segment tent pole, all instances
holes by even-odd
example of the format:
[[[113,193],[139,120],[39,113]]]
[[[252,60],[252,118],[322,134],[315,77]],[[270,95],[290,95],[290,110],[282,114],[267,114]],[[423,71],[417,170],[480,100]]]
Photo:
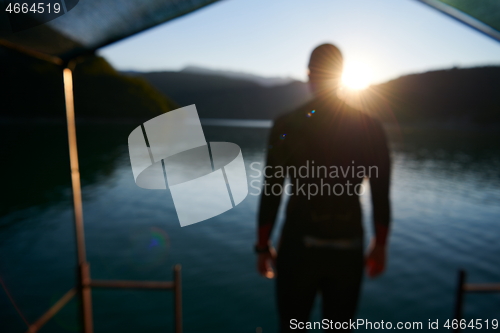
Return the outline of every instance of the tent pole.
[[[83,333],[93,333],[92,304],[90,282],[90,269],[86,258],[85,239],[84,232],[82,202],[80,177],[76,136],[75,116],[74,109],[73,82],[72,67],[70,63],[63,71],[65,101],[69,149],[71,173],[71,177],[75,228],[77,248],[78,266],[78,289],[81,299],[81,312],[83,328]]]

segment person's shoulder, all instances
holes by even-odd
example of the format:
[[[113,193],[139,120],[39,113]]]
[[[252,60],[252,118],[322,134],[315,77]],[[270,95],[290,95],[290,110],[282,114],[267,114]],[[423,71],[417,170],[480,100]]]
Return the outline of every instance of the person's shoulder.
[[[350,106],[346,104],[344,104],[343,109],[343,113],[349,115],[351,119],[359,123],[366,128],[381,128],[381,124],[380,120],[374,117],[366,112]]]

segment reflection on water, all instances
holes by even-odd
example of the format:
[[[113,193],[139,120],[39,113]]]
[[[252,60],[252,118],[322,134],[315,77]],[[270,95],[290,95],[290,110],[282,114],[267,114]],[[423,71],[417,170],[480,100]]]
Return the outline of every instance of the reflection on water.
[[[270,120],[254,120],[232,119],[219,119],[203,118],[200,123],[204,126],[211,126],[232,127],[255,128],[271,128],[273,122]]]
[[[185,331],[190,332],[253,332],[259,326],[266,332],[276,331],[276,321],[273,282],[258,278],[251,246],[255,239],[255,223],[258,198],[250,195],[237,207],[221,215],[189,227],[180,228],[169,191],[141,189],[135,185],[127,152],[127,136],[136,125],[78,125],[79,154],[81,162],[88,255],[94,279],[171,279],[171,266],[176,263],[183,264]],[[458,268],[467,269],[471,282],[500,282],[498,226],[500,191],[500,135],[489,132],[407,129],[401,132],[391,131],[394,164],[392,197],[394,205],[389,267],[382,279],[366,280],[358,317],[374,321],[441,320],[451,317],[456,272]],[[65,126],[61,124],[1,125],[1,134],[4,144],[4,194],[0,214],[0,275],[29,321],[33,321],[56,299],[74,285],[75,261]],[[93,294],[96,332],[129,332],[165,330],[172,322],[172,298],[169,293],[132,291],[95,290]],[[232,141],[241,147],[249,175],[249,163],[263,162],[268,128],[255,127],[204,126],[207,141]],[[465,302],[466,318],[494,319],[500,306],[500,297],[496,294],[467,295]],[[0,290],[0,324],[6,333],[24,331],[23,323],[10,304],[4,292]],[[78,330],[75,302],[48,324],[46,332],[69,332]],[[368,209],[365,217],[367,230],[370,230]],[[366,195],[361,201],[367,209],[369,199]]]
[[[2,144],[3,155],[2,172],[5,179],[3,186],[4,193],[9,193],[3,198],[3,202],[0,208],[0,216],[25,208],[39,206],[51,205],[68,199],[70,188],[69,161],[66,126],[65,122],[59,122],[18,124],[20,123],[0,123],[0,137]],[[77,127],[78,134],[80,166],[82,185],[85,186],[113,181],[112,175],[116,168],[116,161],[126,150],[123,144],[134,125],[90,124],[82,124]]]

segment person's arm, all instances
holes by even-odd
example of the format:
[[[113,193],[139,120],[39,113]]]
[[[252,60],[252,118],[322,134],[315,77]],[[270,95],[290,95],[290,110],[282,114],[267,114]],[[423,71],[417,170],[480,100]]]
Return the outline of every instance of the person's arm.
[[[258,254],[258,270],[261,275],[270,278],[274,277],[274,272],[272,266],[276,255],[270,240],[272,232],[276,219],[281,199],[281,195],[274,195],[272,190],[273,186],[283,186],[284,181],[284,177],[275,177],[276,166],[284,166],[285,155],[284,145],[283,128],[278,122],[271,131],[268,142],[268,147],[266,167],[264,168],[263,183],[258,218],[256,250]],[[275,189],[274,193],[280,193],[283,191]]]
[[[386,138],[383,129],[379,123],[375,122],[373,128],[370,132],[370,143],[369,152],[372,165],[376,167],[376,173],[370,175],[370,184],[373,212],[374,238],[372,241],[367,259],[368,276],[374,277],[382,273],[385,269],[388,237],[391,218],[390,196],[390,177],[391,167],[390,156]]]

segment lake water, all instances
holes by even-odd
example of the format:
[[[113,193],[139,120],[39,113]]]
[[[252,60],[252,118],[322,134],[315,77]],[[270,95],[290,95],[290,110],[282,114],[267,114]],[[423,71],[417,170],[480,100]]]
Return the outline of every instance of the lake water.
[[[274,282],[257,276],[253,251],[258,197],[250,195],[237,207],[221,215],[194,225],[180,228],[169,191],[140,189],[134,183],[127,150],[127,136],[136,124],[79,124],[78,131],[84,202],[84,213],[87,249],[93,279],[171,280],[173,264],[183,264],[184,328],[188,333],[255,332],[259,326],[263,332],[276,332],[277,324],[274,295]],[[490,131],[420,129],[390,130],[393,155],[393,220],[388,268],[383,276],[375,280],[365,279],[357,317],[374,321],[412,321],[445,320],[452,317],[456,275],[459,268],[467,269],[469,282],[485,283],[500,282],[500,135]],[[48,123],[25,125],[2,123],[0,127],[3,148],[2,169],[2,203],[0,209],[0,276],[20,309],[31,323],[75,284],[75,250],[65,125]],[[173,300],[170,292],[110,290],[93,290],[95,332],[172,332],[173,318]],[[248,174],[252,174],[249,163],[263,162],[268,130],[255,123],[248,127],[234,127],[235,123],[225,123],[221,126],[208,122],[204,128],[208,141],[230,141],[241,146]],[[500,319],[500,296],[495,294],[472,294],[465,297],[464,318]],[[0,333],[23,332],[27,328],[10,303],[4,290],[0,288]],[[40,332],[78,332],[77,303],[73,301]],[[371,231],[369,197],[363,196],[366,230]],[[320,319],[317,305],[312,319]]]

